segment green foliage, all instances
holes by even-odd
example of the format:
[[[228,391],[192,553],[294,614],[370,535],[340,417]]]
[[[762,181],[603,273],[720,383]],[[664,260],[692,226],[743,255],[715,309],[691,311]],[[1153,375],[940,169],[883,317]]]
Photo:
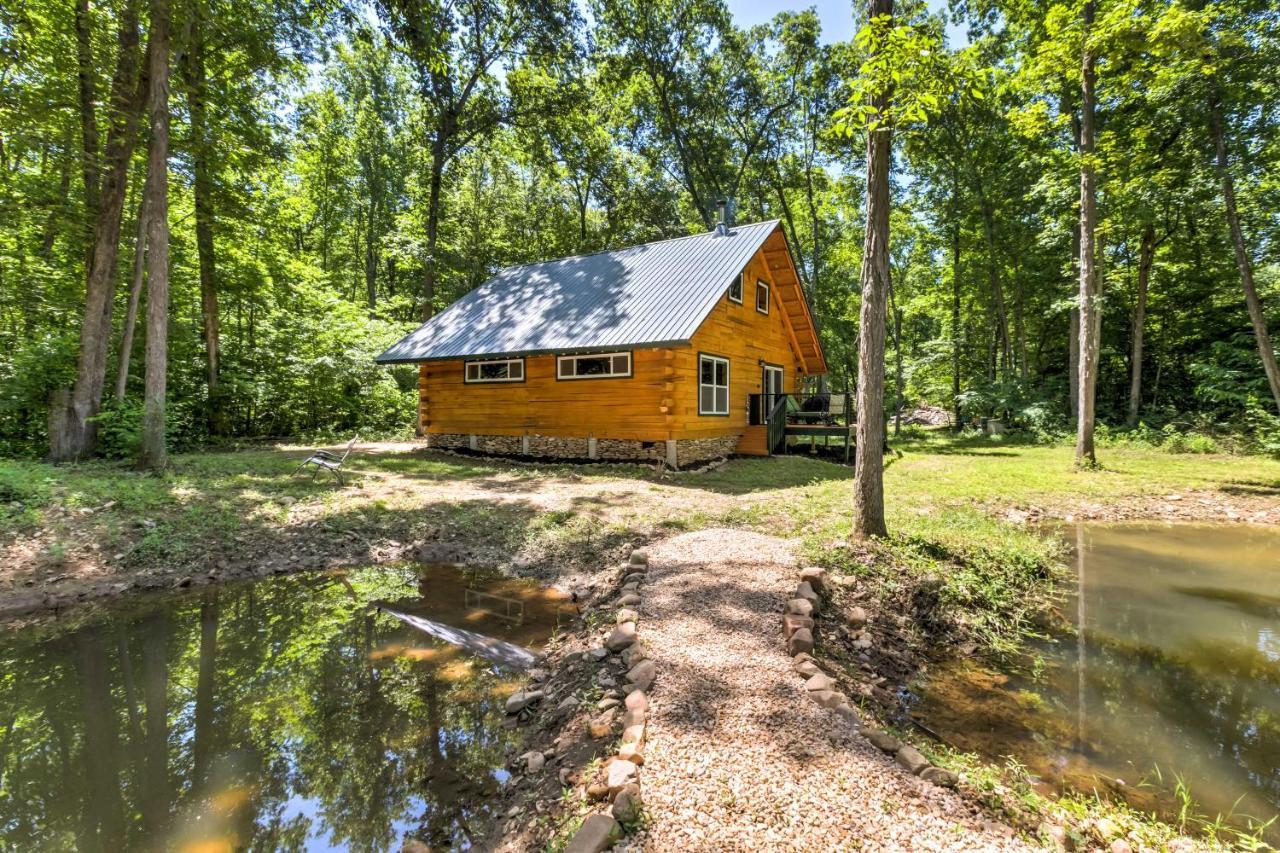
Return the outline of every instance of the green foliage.
[[[143,410],[140,401],[131,399],[120,403],[112,402],[105,406],[97,417],[93,418],[98,430],[99,451],[105,458],[122,459],[131,459],[136,457],[141,445],[141,437]]]
[[[171,214],[170,443],[177,448],[270,435],[407,434],[413,423],[413,378],[371,366],[369,358],[419,320],[429,266],[438,311],[506,266],[705,230],[718,198],[732,198],[738,221],[780,218],[820,327],[835,390],[851,389],[856,365],[862,230],[862,133],[892,126],[895,139],[891,257],[894,303],[886,370],[903,403],[960,407],[963,418],[999,416],[1049,441],[1068,421],[1069,314],[1077,287],[1073,254],[1079,167],[1074,140],[1083,39],[1079,3],[990,0],[955,5],[950,17],[970,33],[967,47],[946,44],[947,21],[918,2],[895,2],[895,16],[865,20],[851,43],[828,44],[815,11],[782,12],[766,23],[742,28],[722,0],[591,2],[590,8],[480,0],[458,4],[382,2],[370,14],[329,16],[330,7],[233,2],[217,9],[217,49],[207,50],[205,146],[222,351],[219,391],[208,391],[193,196],[196,153],[184,74],[175,76]],[[1264,312],[1280,328],[1279,223],[1280,114],[1273,110],[1280,43],[1272,8],[1260,0],[1217,0],[1189,6],[1167,0],[1098,0],[1088,43],[1099,59],[1099,204],[1104,306],[1097,406],[1103,422],[1126,422],[1141,235],[1153,233],[1138,417],[1153,427],[1210,435],[1220,450],[1276,452],[1274,416],[1245,313],[1206,121],[1211,97],[1220,100],[1235,189]],[[101,163],[122,0],[95,4],[87,20],[90,51],[80,74],[74,7],[39,1],[0,11],[0,128],[0,454],[34,457],[46,451],[49,395],[74,380],[92,212],[83,177],[85,163]],[[136,156],[129,171],[104,399],[111,399],[144,159]],[[109,455],[127,452],[127,413],[141,396],[142,340],[136,341],[121,410],[104,413]],[[93,85],[89,117],[77,111],[82,81]],[[81,150],[90,118],[99,134],[91,156]],[[1212,430],[1189,425],[1196,412],[1211,416]],[[1205,441],[1177,439],[1170,446],[1207,449]],[[193,30],[177,27],[179,54]]]

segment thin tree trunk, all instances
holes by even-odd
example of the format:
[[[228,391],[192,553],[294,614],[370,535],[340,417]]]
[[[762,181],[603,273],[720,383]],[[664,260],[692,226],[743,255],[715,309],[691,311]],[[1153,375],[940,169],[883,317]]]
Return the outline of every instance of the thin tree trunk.
[[[1078,418],[1079,404],[1079,390],[1080,312],[1078,307],[1072,307],[1068,313],[1068,361],[1069,409],[1070,417],[1074,421]]]
[[[1000,275],[995,236],[994,211],[989,203],[984,198],[981,204],[984,234],[988,256],[987,260],[988,280],[995,306],[996,316],[996,331],[998,339],[1001,366],[1005,373],[1009,372],[1012,362],[1012,350],[1008,319],[1008,311]]]
[[[145,276],[146,234],[148,225],[147,200],[150,190],[151,181],[149,175],[144,181],[143,197],[139,202],[135,239],[132,278],[121,337],[114,396],[117,403],[122,402],[126,394],[139,303]]]
[[[1245,242],[1238,214],[1234,183],[1230,171],[1224,132],[1220,97],[1215,90],[1210,106],[1210,119],[1216,155],[1216,165],[1222,185],[1224,206],[1247,308],[1253,328],[1257,347],[1276,407],[1280,412],[1280,372],[1269,334],[1265,314],[1255,286],[1251,260]]]
[[[378,256],[376,250],[376,235],[375,230],[377,218],[374,208],[371,204],[366,225],[365,250],[365,282],[367,306],[371,311],[376,308],[377,298],[377,283],[376,279]]]
[[[1144,227],[1140,241],[1140,246],[1136,301],[1134,313],[1130,369],[1131,374],[1127,423],[1130,428],[1135,427],[1139,421],[1142,385],[1143,350],[1146,308],[1150,274],[1155,250],[1155,237],[1153,225],[1149,221]]]
[[[149,194],[148,201],[147,277],[148,282],[146,355],[143,423],[140,466],[154,470],[163,470],[167,461],[165,418],[166,411],[169,286],[168,179],[167,168],[169,134],[169,0],[151,0],[151,90],[150,99],[151,140],[148,155]]]
[[[1020,273],[1021,269],[1020,265],[1015,265],[1015,275],[1012,285],[1014,328],[1014,352],[1019,378],[1025,381],[1028,377],[1029,372],[1023,300],[1023,290]]]
[[[203,36],[204,10],[198,2],[192,12],[189,44],[182,63],[187,99],[191,140],[193,175],[194,216],[201,299],[202,330],[206,359],[206,378],[208,397],[208,424],[212,434],[219,435],[225,432],[225,420],[219,414],[218,388],[220,373],[220,327],[214,234],[213,186],[209,159],[211,144],[208,131],[206,110],[207,86]]]
[[[427,240],[422,293],[422,320],[428,320],[433,316],[436,279],[436,255],[445,153],[445,139],[441,131],[433,145],[429,190],[427,221]]]
[[[81,328],[76,381],[69,395],[55,395],[62,404],[50,413],[50,460],[56,462],[74,461],[92,454],[97,431],[91,419],[99,413],[105,382],[120,226],[128,181],[128,169],[134,146],[147,82],[140,68],[138,12],[136,0],[130,0],[122,13],[118,41],[118,61],[111,89],[112,121],[103,158],[107,169],[98,198],[98,212],[95,223],[92,260],[87,275],[84,320]]]
[[[1089,43],[1095,11],[1093,0],[1086,0],[1083,10],[1084,44],[1082,51],[1082,92],[1080,146],[1081,163],[1080,184],[1080,310],[1079,333],[1080,341],[1076,465],[1096,465],[1096,456],[1094,446],[1095,396],[1099,330],[1097,295],[1098,276],[1095,266],[1096,194],[1096,175],[1093,161],[1095,110],[1095,56]]]
[[[961,315],[961,234],[957,209],[952,227],[952,279],[951,332],[952,354],[952,391],[954,410],[954,428],[959,432],[962,422],[962,409],[960,400],[961,390],[961,356],[962,338]]]
[[[1078,417],[1079,393],[1079,306],[1074,306],[1069,311],[1068,336],[1068,408],[1071,420],[1076,421]],[[1078,153],[1081,131],[1080,121],[1071,99],[1070,89],[1066,89],[1061,96],[1059,108],[1061,113],[1070,116],[1071,134],[1071,143]],[[1072,231],[1071,259],[1072,267],[1072,274],[1069,280],[1078,297],[1079,283],[1080,236],[1079,211],[1078,206]]]
[[[92,264],[93,229],[98,216],[100,183],[99,166],[99,137],[96,114],[95,68],[88,0],[76,0],[75,15],[77,57],[77,80],[80,115],[82,157],[81,166],[85,205],[85,241],[86,263]]]
[[[887,535],[884,507],[883,478],[883,460],[885,433],[883,400],[884,384],[884,355],[886,331],[886,302],[889,285],[889,233],[891,128],[884,122],[892,93],[887,91],[874,98],[872,105],[882,124],[867,135],[866,229],[860,280],[862,299],[860,309],[853,535],[857,539]],[[893,14],[893,0],[871,0],[869,14],[872,19]]]

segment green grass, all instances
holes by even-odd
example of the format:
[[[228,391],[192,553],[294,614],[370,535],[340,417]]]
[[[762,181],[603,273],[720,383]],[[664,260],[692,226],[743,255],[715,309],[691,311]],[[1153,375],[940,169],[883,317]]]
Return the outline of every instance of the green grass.
[[[726,466],[707,478],[717,487],[739,494],[765,487],[772,464],[785,468],[777,479],[787,485],[777,497],[773,528],[802,538],[807,559],[874,579],[883,595],[932,576],[942,582],[942,599],[984,645],[1006,650],[1029,627],[1060,569],[1061,545],[1052,525],[1009,524],[1002,516],[1011,508],[1040,509],[1049,519],[1125,501],[1140,501],[1187,490],[1210,490],[1229,496],[1280,495],[1280,462],[1269,458],[1213,455],[1175,455],[1158,449],[1110,448],[1103,453],[1099,470],[1077,470],[1071,446],[1022,442],[1010,437],[954,437],[940,430],[909,431],[893,443],[897,455],[886,458],[885,487],[889,540],[853,550],[846,545],[852,525],[851,476],[846,469],[806,458],[763,460]]]
[[[887,595],[927,577],[941,580],[944,604],[983,642],[997,648],[1022,632],[1056,571],[1060,548],[1051,526],[1019,525],[1003,520],[1010,507],[1040,508],[1048,518],[1190,490],[1205,490],[1229,499],[1264,501],[1280,496],[1280,461],[1257,457],[1176,454],[1137,447],[1104,447],[1101,470],[1077,471],[1070,446],[1026,443],[1011,437],[954,437],[938,431],[916,430],[897,438],[884,475],[890,539],[850,549],[852,470],[806,456],[735,460],[712,471],[661,474],[638,466],[533,465],[420,452],[357,453],[348,462],[350,485],[340,489],[324,478],[291,477],[301,450],[293,448],[174,455],[170,470],[158,477],[110,461],[60,467],[31,462],[0,461],[0,538],[42,535],[49,560],[75,559],[75,548],[93,540],[109,563],[136,570],[158,565],[179,569],[208,555],[239,551],[251,558],[293,531],[303,543],[340,536],[407,541],[422,538],[482,541],[495,551],[536,551],[546,560],[566,559],[637,537],[661,536],[711,526],[736,527],[801,539],[805,558],[872,578]],[[534,499],[535,492],[570,485],[579,496],[566,507]],[[297,530],[298,507],[322,532],[309,535]],[[503,499],[466,497],[464,490],[482,487]]]

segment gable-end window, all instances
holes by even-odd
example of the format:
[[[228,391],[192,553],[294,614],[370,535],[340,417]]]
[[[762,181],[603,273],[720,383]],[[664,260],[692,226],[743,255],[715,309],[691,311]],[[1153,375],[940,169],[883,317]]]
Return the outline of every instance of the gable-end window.
[[[523,359],[503,359],[501,360],[467,361],[465,365],[464,381],[469,384],[480,383],[523,382],[525,377]]]
[[[739,304],[743,303],[745,272],[743,272],[729,285],[727,293],[727,298],[731,301]]]
[[[727,416],[729,412],[729,360],[711,355],[699,354],[699,395],[698,399],[699,415]]]
[[[628,377],[632,375],[631,352],[564,356],[557,358],[557,378],[562,379],[578,379]]]
[[[756,285],[756,310],[761,313],[765,314],[769,314],[770,290],[769,285],[761,280],[757,280]]]

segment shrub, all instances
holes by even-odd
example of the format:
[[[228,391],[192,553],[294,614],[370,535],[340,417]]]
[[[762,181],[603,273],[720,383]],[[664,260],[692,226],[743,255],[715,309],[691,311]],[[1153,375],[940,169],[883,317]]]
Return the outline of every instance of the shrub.
[[[141,435],[143,411],[141,403],[135,400],[129,399],[122,402],[113,402],[106,404],[97,416],[91,420],[97,425],[98,443],[98,452],[108,458],[131,459],[137,457],[141,447]]]

